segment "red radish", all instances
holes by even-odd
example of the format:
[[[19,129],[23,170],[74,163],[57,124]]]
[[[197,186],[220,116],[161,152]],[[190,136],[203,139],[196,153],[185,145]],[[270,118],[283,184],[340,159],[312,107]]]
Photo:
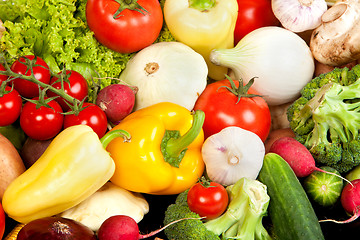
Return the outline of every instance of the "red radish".
[[[281,137],[274,142],[270,147],[269,151],[277,154],[281,156],[290,166],[294,172],[297,177],[305,177],[310,175],[314,171],[318,171],[335,175],[341,178],[346,181],[348,180],[334,173],[328,172],[316,167],[314,158],[310,152],[305,146],[295,139],[291,137]]]
[[[270,147],[269,151],[277,154],[281,156],[291,167],[295,173],[297,177],[305,177],[311,174],[314,170],[323,171],[315,166],[315,161],[312,155],[309,151],[305,146],[295,139],[291,137],[281,137],[274,142]]]
[[[344,224],[342,223],[349,223],[355,221],[360,215],[360,179],[355,179],[345,186],[342,191],[340,200],[343,208],[348,214],[351,214],[351,217],[348,219],[343,221],[339,221],[331,219],[321,220],[321,222],[331,221],[332,222]]]
[[[341,203],[343,207],[346,212],[353,215],[348,221],[353,221],[360,216],[360,179],[356,179],[352,181],[351,180],[351,184],[347,184],[344,188],[341,195]]]
[[[141,239],[140,237],[139,228],[137,222],[132,218],[128,216],[124,215],[116,215],[110,217],[103,222],[100,227],[97,234],[99,240],[121,240],[119,239],[134,240]]]
[[[105,220],[101,225],[97,233],[99,240],[135,240],[148,238],[153,236],[160,232],[169,226],[177,222],[188,219],[195,219],[193,218],[187,218],[181,219],[174,221],[163,227],[148,234],[143,235],[139,233],[139,228],[135,220],[129,216],[123,215],[114,215]]]
[[[135,96],[137,92],[137,88],[122,84],[111,84],[100,90],[97,96],[96,100],[96,104],[104,111],[107,116],[108,120],[113,123],[116,123],[120,121],[133,111],[135,100]]]

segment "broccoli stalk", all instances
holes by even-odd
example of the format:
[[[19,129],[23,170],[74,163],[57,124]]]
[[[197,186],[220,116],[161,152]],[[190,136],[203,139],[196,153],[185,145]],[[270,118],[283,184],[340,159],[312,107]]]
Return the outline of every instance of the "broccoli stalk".
[[[258,181],[246,178],[242,178],[233,185],[227,187],[230,200],[228,207],[224,214],[217,218],[203,222],[200,220],[186,220],[175,224],[164,230],[169,239],[177,239],[188,240],[193,239],[202,240],[220,239],[265,240],[270,240],[271,238],[264,226],[262,222],[263,216],[267,214],[267,209],[270,199],[265,185]],[[186,198],[188,192],[180,193],[174,204],[169,206],[165,213],[164,225],[177,219],[191,217],[200,217],[188,208]]]
[[[291,105],[288,110],[288,118],[291,127],[297,136],[295,137],[306,146],[319,164],[323,164],[334,168],[341,173],[348,172],[354,167],[360,164],[360,154],[357,149],[359,149],[360,145],[359,131],[360,127],[360,93],[359,64],[351,70],[336,68],[331,72],[315,78],[306,85],[302,91],[302,96]]]
[[[218,235],[223,234],[223,239],[231,238],[247,240],[258,239],[271,239],[264,227],[262,223],[262,218],[266,215],[270,197],[268,196],[266,186],[258,181],[245,178],[242,178],[234,184],[228,187],[227,188],[231,201],[226,212],[218,218],[208,221],[204,224],[207,229]]]

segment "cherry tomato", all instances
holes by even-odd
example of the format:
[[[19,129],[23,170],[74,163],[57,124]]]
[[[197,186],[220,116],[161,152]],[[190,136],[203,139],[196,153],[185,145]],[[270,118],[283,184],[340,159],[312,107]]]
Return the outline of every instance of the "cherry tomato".
[[[275,16],[272,10],[271,4],[271,0],[237,0],[238,4],[238,16],[234,33],[234,44],[236,45],[245,35],[258,28],[268,26],[279,26],[280,24],[279,20]]]
[[[91,31],[93,31],[96,39],[105,46],[115,51],[122,53],[131,53],[142,49],[153,43],[157,38],[161,30],[163,22],[163,16],[161,7],[158,0],[140,0],[136,1],[142,8],[146,9],[146,12],[141,9],[134,10],[126,9],[119,13],[115,14],[121,6],[118,1],[112,0],[88,0],[86,7],[86,17],[88,25]],[[113,17],[114,13],[116,18]]]
[[[8,76],[0,74],[0,86],[2,82],[7,80]],[[5,71],[6,70],[4,66],[1,64],[0,65],[0,71]]]
[[[61,131],[63,124],[64,117],[61,107],[55,100],[51,100],[48,104],[51,108],[44,106],[37,108],[36,104],[32,102],[26,102],[23,107],[22,111],[20,115],[20,125],[23,130],[27,136],[36,140],[47,140],[54,137]],[[34,100],[38,100],[38,97],[31,99]]]
[[[107,127],[107,119],[106,115],[102,109],[96,105],[92,103],[85,103],[84,102],[83,107],[87,107],[85,109],[81,110],[79,114],[76,116],[75,114],[71,114],[65,115],[64,122],[64,128],[66,128],[75,125],[84,124],[90,126],[99,137],[100,139],[106,133]]]
[[[67,70],[66,72],[69,76],[67,81],[63,80],[63,85],[65,93],[81,101],[85,99],[88,95],[88,85],[86,79],[79,73],[75,71],[73,71]],[[51,78],[50,83],[53,87],[57,89],[61,89],[62,84],[59,78],[55,76]],[[67,105],[65,100],[61,97],[54,98],[61,106],[64,111],[66,111],[70,109],[71,108]],[[57,94],[49,90],[47,92],[48,97],[51,97],[58,96]]]
[[[210,186],[207,186],[200,182],[198,182],[189,189],[187,197],[187,202],[190,210],[196,213],[201,217],[206,217],[206,219],[213,219],[221,215],[225,211],[227,207],[229,202],[229,198],[226,189],[221,185],[215,182],[210,182]]]
[[[18,78],[13,80],[14,87],[19,93],[22,96],[26,98],[33,98],[39,96],[39,85],[24,79]],[[49,68],[45,61],[39,57],[36,57],[36,62],[37,66],[33,67],[33,72],[36,79],[44,83],[49,84],[51,75],[50,74]],[[12,64],[11,69],[13,72],[27,76],[31,76],[31,70],[28,66],[23,63],[26,63],[25,57],[26,58],[33,60],[35,57],[34,55],[29,55],[22,57],[17,60]]]
[[[5,88],[6,93],[1,97],[0,98],[0,126],[5,126],[9,125],[13,123],[17,120],[20,115],[21,110],[22,106],[22,101],[21,97],[18,92],[14,89],[11,90],[11,87],[7,86]]]
[[[236,126],[255,133],[264,141],[265,141],[270,131],[271,123],[271,117],[269,108],[265,100],[260,97],[241,97],[239,103],[237,96],[225,88],[224,86],[231,87],[229,79],[218,81],[207,85],[207,86],[195,103],[194,110],[200,109],[204,111],[205,117],[203,128],[205,138],[206,138],[220,131],[224,128],[230,126]],[[257,94],[250,86],[248,94]],[[234,83],[238,88],[239,82],[235,81]]]

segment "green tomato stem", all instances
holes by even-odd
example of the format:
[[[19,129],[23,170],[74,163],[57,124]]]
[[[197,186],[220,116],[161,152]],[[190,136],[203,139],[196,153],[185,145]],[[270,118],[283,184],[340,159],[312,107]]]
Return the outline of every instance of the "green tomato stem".
[[[120,17],[121,16],[123,16],[119,14],[124,10],[127,9],[131,10],[136,11],[144,15],[149,12],[138,3],[137,4],[137,0],[114,0],[120,5],[119,7],[115,13],[113,14],[113,18],[116,19]]]
[[[29,67],[31,71],[30,77],[22,74],[19,74],[14,72],[9,68],[8,68],[4,71],[0,71],[0,74],[3,74],[9,76],[8,80],[5,82],[9,82],[14,79],[19,78],[32,82],[45,89],[47,89],[55,93],[67,101],[71,103],[75,103],[80,102],[78,99],[74,98],[66,93],[63,89],[58,89],[48,84],[42,82],[36,79],[32,70],[34,66],[33,61],[30,61],[30,64],[25,66]]]

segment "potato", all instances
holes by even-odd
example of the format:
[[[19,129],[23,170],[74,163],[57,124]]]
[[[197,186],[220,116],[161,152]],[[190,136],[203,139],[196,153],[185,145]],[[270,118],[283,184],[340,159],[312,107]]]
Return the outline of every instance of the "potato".
[[[265,144],[265,152],[268,153],[271,146],[276,140],[282,137],[295,137],[295,135],[291,128],[281,128],[283,129],[279,129],[273,130],[270,132],[268,137],[264,144]]]
[[[34,164],[40,157],[44,152],[49,145],[51,143],[52,139],[46,140],[36,140],[31,138],[27,138],[21,149],[20,154],[21,157],[24,163],[26,168],[28,168]]]
[[[12,143],[5,137],[1,134],[0,135],[0,199],[2,199],[5,190],[11,182],[25,171],[25,167],[23,162],[18,152]]]

